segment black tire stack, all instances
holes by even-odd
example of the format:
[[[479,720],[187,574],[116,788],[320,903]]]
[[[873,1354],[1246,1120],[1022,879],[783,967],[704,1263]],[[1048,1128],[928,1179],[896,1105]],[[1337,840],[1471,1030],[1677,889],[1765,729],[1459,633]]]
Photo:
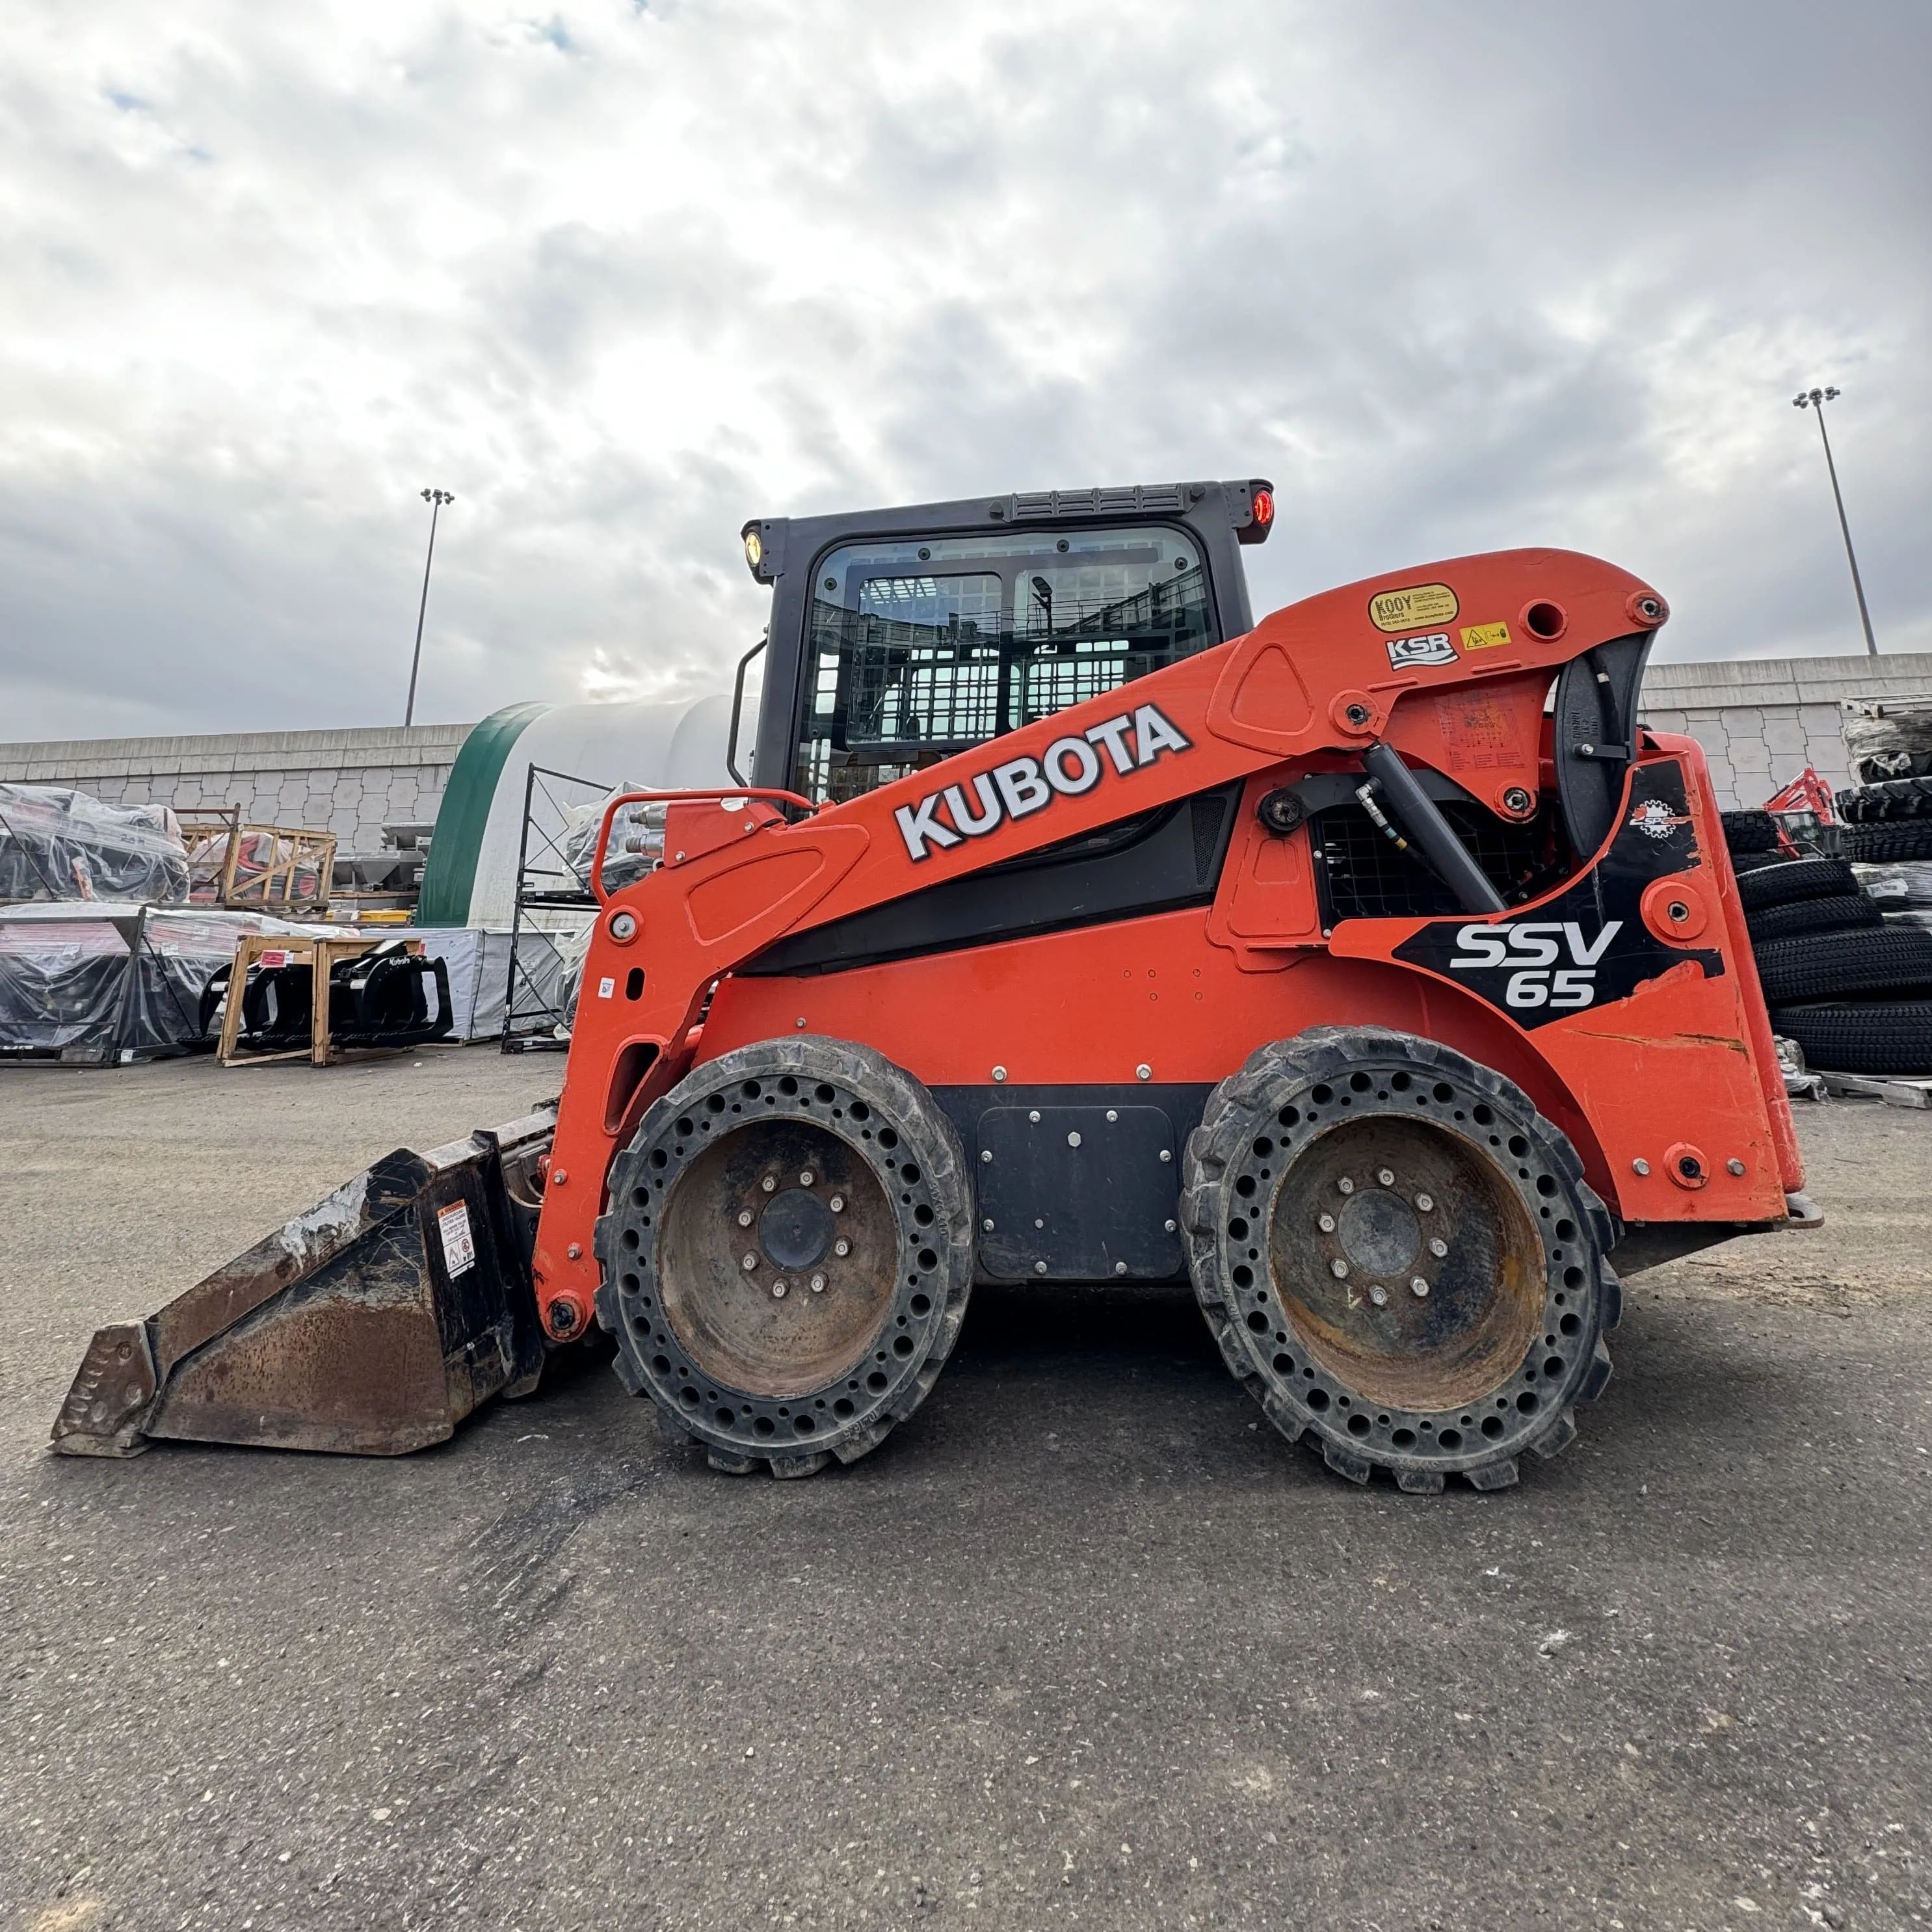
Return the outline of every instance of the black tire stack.
[[[1923,787],[1924,808],[1916,817],[1899,808],[1893,781],[1838,794],[1847,822],[1839,836],[1844,856],[1792,859],[1779,850],[1776,822],[1766,812],[1726,812],[1723,819],[1758,970],[1775,1032],[1796,1042],[1810,1066],[1847,1073],[1907,1076],[1932,1074],[1932,931],[1886,922],[1879,905],[1862,890],[1848,860],[1932,857],[1932,780],[1903,782]],[[1897,818],[1863,817],[1876,808],[1868,800],[1846,813],[1846,800],[1879,791]],[[1865,851],[1868,833],[1912,849]]]

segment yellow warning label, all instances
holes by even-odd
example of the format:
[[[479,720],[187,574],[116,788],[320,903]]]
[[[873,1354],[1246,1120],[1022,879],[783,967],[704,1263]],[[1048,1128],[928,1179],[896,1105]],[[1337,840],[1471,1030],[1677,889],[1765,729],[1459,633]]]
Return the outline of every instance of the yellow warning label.
[[[1497,622],[1465,628],[1460,632],[1463,647],[1467,651],[1508,646],[1511,640],[1507,622]]]
[[[1382,632],[1393,633],[1448,624],[1457,616],[1460,607],[1455,593],[1447,584],[1432,583],[1381,592],[1371,598],[1369,610],[1372,622]]]

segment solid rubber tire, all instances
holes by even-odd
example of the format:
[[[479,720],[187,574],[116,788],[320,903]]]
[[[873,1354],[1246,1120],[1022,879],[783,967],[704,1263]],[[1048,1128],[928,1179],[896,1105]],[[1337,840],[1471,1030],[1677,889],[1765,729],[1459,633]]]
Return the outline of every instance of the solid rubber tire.
[[[1738,876],[1739,902],[1748,914],[1771,906],[1801,899],[1846,896],[1859,891],[1857,879],[1846,862],[1834,857],[1807,860],[1757,868]]]
[[[1761,809],[1725,810],[1720,815],[1726,845],[1732,854],[1771,850],[1778,847],[1779,826],[1771,813]]]
[[[1570,1142],[1511,1082],[1438,1042],[1382,1028],[1321,1027],[1256,1050],[1239,1071],[1217,1084],[1185,1151],[1181,1216],[1196,1298],[1228,1367],[1288,1442],[1309,1437],[1332,1470],[1359,1483],[1381,1466],[1407,1492],[1432,1494],[1454,1473],[1484,1490],[1514,1483],[1522,1452],[1551,1456],[1574,1437],[1574,1402],[1599,1394],[1611,1368],[1604,1337],[1621,1315],[1621,1286],[1605,1256],[1615,1236],[1614,1221],[1588,1184]],[[1400,1431],[1376,1424],[1359,1436],[1341,1426],[1394,1407],[1352,1388],[1330,1364],[1310,1359],[1305,1340],[1250,1332],[1262,1310],[1280,1319],[1271,1234],[1235,1232],[1257,1209],[1256,1160],[1287,1159],[1266,1201],[1269,1218],[1298,1160],[1344,1121],[1394,1118],[1457,1136],[1494,1165],[1509,1187],[1521,1186],[1509,1171],[1519,1156],[1490,1156],[1453,1102],[1470,1094],[1521,1142],[1551,1192],[1526,1191],[1534,1228],[1551,1256],[1550,1295],[1576,1324],[1556,1347],[1567,1357],[1558,1377],[1538,1390],[1545,1402],[1538,1420],[1490,1444],[1462,1435],[1453,1454],[1430,1448],[1416,1421],[1408,1448],[1398,1446]],[[1264,1289],[1244,1269],[1247,1240],[1270,1241]],[[1518,1362],[1487,1395],[1450,1405],[1473,1408],[1518,1382],[1523,1365]],[[1406,1091],[1377,1091],[1372,1070],[1410,1076]],[[1549,1338],[1532,1336],[1529,1360],[1552,1353]],[[1352,1082],[1366,1074],[1372,1084],[1358,1094]],[[1436,1111],[1418,1114],[1425,1094]]]
[[[1910,776],[1887,779],[1838,792],[1835,800],[1840,818],[1849,825],[1932,818],[1932,776]]]
[[[1849,861],[1880,863],[1932,858],[1932,819],[1894,820],[1882,824],[1857,824],[1842,828],[1838,838],[1840,856]]]
[[[1767,1003],[1775,1005],[1845,994],[1910,993],[1932,988],[1932,934],[1915,928],[1886,926],[1880,930],[1816,933],[1768,941],[1752,948]]]
[[[1809,932],[1875,928],[1883,925],[1883,914],[1875,902],[1862,892],[1799,899],[1758,909],[1746,914],[1748,932],[1754,944]]]
[[[1772,1012],[1773,1030],[1795,1041],[1804,1053],[1808,1067],[1867,1076],[1932,1076],[1932,998],[1910,1000],[1798,1004],[1780,1006]]]
[[[596,1222],[595,1248],[604,1276],[596,1300],[598,1322],[619,1339],[614,1369],[628,1392],[652,1400],[667,1437],[704,1444],[713,1467],[742,1474],[764,1463],[774,1476],[799,1477],[866,1455],[924,1402],[957,1339],[970,1294],[973,1264],[973,1179],[951,1123],[922,1084],[868,1046],[820,1036],[803,1035],[757,1042],[699,1065],[649,1109],[610,1170],[608,1210]],[[682,1176],[735,1131],[769,1120],[796,1121],[844,1142],[892,1199],[910,1195],[910,1202],[892,1208],[902,1232],[892,1294],[874,1339],[895,1338],[865,1383],[844,1370],[819,1389],[784,1400],[734,1388],[701,1367],[680,1341],[658,1300],[656,1219]],[[809,1436],[794,1432],[801,1413],[813,1418]],[[718,1412],[726,1407],[737,1412],[730,1427],[719,1426]],[[853,1096],[870,1110],[861,1129]],[[688,1385],[700,1394],[695,1404],[682,1400]],[[914,1346],[898,1358],[898,1340],[910,1338]]]

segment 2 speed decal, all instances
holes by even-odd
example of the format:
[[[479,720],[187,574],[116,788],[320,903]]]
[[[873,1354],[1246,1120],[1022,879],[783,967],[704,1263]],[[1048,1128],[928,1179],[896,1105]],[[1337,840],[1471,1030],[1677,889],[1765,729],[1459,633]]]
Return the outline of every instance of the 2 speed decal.
[[[1502,998],[1511,1008],[1582,1009],[1592,1004],[1597,995],[1597,968],[1624,922],[1611,920],[1604,922],[1593,938],[1586,939],[1580,922],[1544,921],[1464,925],[1456,932],[1457,950],[1447,963],[1452,973],[1508,969]]]
[[[1120,777],[1150,766],[1165,754],[1190,751],[1192,742],[1154,705],[1144,704],[1084,730],[1054,740],[1040,758],[1019,756],[924,797],[915,806],[898,806],[894,814],[910,860],[916,862],[940,850],[990,833],[1008,820],[1017,820],[1050,806],[1058,797],[1082,796],[1102,782],[1109,766]]]

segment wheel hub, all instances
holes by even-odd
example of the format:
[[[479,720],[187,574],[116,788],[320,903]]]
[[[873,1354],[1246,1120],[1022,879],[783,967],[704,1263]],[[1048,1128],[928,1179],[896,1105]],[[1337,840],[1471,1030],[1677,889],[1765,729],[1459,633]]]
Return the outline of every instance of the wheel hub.
[[[1420,1252],[1421,1236],[1419,1218],[1409,1202],[1398,1194],[1379,1186],[1352,1195],[1339,1216],[1337,1238],[1345,1258],[1354,1268],[1368,1274],[1388,1276],[1408,1274]]]
[[[802,1186],[788,1189],[775,1195],[760,1216],[759,1242],[766,1258],[778,1267],[789,1269],[807,1268],[824,1259],[832,1247],[837,1220],[827,1203]]]

